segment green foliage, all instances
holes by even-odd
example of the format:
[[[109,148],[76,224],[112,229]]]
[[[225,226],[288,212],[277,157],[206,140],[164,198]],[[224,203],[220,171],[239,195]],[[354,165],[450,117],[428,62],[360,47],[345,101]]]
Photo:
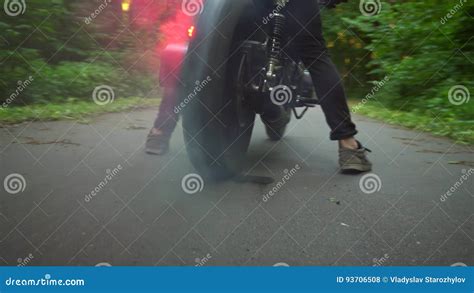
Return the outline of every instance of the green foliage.
[[[339,5],[334,9],[325,9],[323,12],[323,19],[324,31],[327,42],[333,60],[336,64],[341,74],[344,78],[345,84],[349,91],[352,97],[363,96],[369,91],[371,86],[368,82],[372,78],[367,73],[365,66],[370,60],[370,54],[365,47],[370,40],[358,30],[344,22],[343,18],[354,19],[361,15],[359,8],[359,1],[349,1],[348,3]]]
[[[139,44],[136,37],[140,32],[125,28],[127,20],[122,18],[119,1],[114,0],[105,5],[103,1],[78,2],[71,0],[56,0],[46,2],[42,0],[28,0],[26,4],[26,12],[18,16],[8,16],[2,12],[0,27],[2,34],[0,38],[0,103],[9,100],[8,104],[21,105],[36,103],[55,102],[85,99],[90,101],[92,92],[96,86],[105,85],[111,86],[114,90],[116,97],[139,96],[147,96],[154,94],[155,76],[152,71],[158,64],[149,61],[153,56],[148,59],[143,58],[144,52],[151,49],[158,36],[147,35],[141,38]],[[100,8],[100,13],[95,16],[89,24],[84,20]],[[30,83],[25,83],[30,77],[34,80]]]
[[[472,36],[472,15],[474,15],[474,2],[434,0],[432,1],[383,1],[381,13],[373,17],[364,16],[360,13],[357,1],[340,6],[334,11],[326,13],[325,18],[329,42],[336,43],[332,50],[339,66],[347,56],[366,56],[363,62],[350,62],[351,70],[354,74],[347,79],[351,92],[361,93],[360,88],[364,89],[361,98],[365,96],[373,85],[371,81],[382,80],[385,76],[390,80],[375,94],[375,99],[388,108],[396,111],[400,110],[429,118],[432,123],[450,124],[454,127],[444,127],[443,133],[454,137],[453,131],[463,133],[472,128],[474,121],[474,105],[472,101],[457,105],[449,101],[449,92],[454,86],[463,85],[470,91],[470,95],[474,94],[474,75],[472,69],[474,58],[474,40]],[[359,49],[343,40],[352,37],[364,43],[363,48]],[[350,82],[354,75],[361,84]],[[353,91],[355,86],[360,91]]]
[[[442,119],[433,119],[431,116],[421,115],[415,112],[399,111],[386,108],[376,103],[368,103],[362,107],[358,107],[358,101],[351,101],[352,109],[357,109],[357,113],[362,114],[371,118],[377,119],[389,124],[400,125],[420,131],[429,132],[436,135],[449,137],[453,139],[458,143],[465,144],[474,144],[474,123],[471,121],[463,121],[453,118],[442,117]]]

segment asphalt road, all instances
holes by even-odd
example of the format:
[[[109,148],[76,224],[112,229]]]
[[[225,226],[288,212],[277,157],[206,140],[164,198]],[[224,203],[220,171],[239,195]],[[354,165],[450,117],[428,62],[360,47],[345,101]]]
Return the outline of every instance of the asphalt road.
[[[0,265],[190,265],[369,265],[474,265],[474,200],[473,147],[459,146],[448,140],[387,125],[356,116],[361,134],[357,137],[373,150],[371,158],[376,168],[364,187],[359,185],[363,177],[337,174],[337,145],[328,140],[328,129],[319,110],[314,111],[301,121],[293,121],[287,137],[280,143],[268,142],[260,121],[256,128],[249,153],[248,168],[252,174],[271,176],[276,179],[275,184],[267,186],[229,182],[215,184],[205,181],[191,195],[182,188],[182,178],[195,172],[187,159],[180,128],[173,137],[171,153],[163,157],[154,157],[143,154],[143,143],[156,111],[150,110],[106,115],[95,118],[89,125],[72,122],[34,122],[0,129],[0,179],[8,185],[0,187]],[[450,188],[453,193],[440,200]]]

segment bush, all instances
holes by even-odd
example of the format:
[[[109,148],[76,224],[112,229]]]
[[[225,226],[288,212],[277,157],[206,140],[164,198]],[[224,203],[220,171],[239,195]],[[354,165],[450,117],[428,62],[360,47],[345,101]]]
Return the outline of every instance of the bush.
[[[159,37],[151,31],[147,34],[136,31],[132,28],[125,28],[119,0],[110,0],[103,10],[89,25],[83,20],[100,5],[104,5],[104,1],[92,1],[85,3],[69,0],[58,0],[47,2],[40,0],[28,0],[26,4],[26,13],[15,17],[5,16],[0,21],[0,29],[3,33],[0,37],[0,103],[23,105],[33,103],[57,102],[63,100],[90,99],[95,86],[106,85],[113,87],[116,97],[139,96],[146,96],[153,93],[155,86],[156,56],[146,52],[153,52],[153,45]],[[142,37],[137,41],[137,35]]]
[[[472,63],[474,59],[474,40],[469,29],[472,25],[472,16],[474,12],[474,3],[461,1],[399,1],[391,4],[385,4],[382,11],[378,16],[370,17],[360,16],[353,18],[354,11],[348,12],[343,11],[339,18],[366,43],[365,50],[370,53],[371,59],[366,67],[367,73],[365,80],[380,80],[386,75],[390,80],[377,95],[377,99],[387,106],[392,108],[418,112],[432,116],[436,116],[467,121],[471,120],[474,112],[473,103],[466,103],[462,105],[456,105],[449,100],[448,94],[454,86],[461,85],[472,90],[474,86],[474,81],[472,73]]]

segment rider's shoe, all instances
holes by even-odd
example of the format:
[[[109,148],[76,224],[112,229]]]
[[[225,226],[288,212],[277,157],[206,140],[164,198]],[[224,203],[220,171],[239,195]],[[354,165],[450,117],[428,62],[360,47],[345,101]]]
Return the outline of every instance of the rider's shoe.
[[[354,149],[346,148],[341,146],[339,150],[339,161],[341,172],[346,173],[355,173],[368,172],[372,170],[372,164],[367,157],[367,152],[371,152],[370,150],[362,146],[360,142],[356,142],[358,143],[358,149]]]
[[[166,135],[160,132],[159,133],[155,133],[151,130],[149,134],[148,134],[145,146],[145,151],[147,154],[154,155],[165,155],[169,150],[170,135]]]

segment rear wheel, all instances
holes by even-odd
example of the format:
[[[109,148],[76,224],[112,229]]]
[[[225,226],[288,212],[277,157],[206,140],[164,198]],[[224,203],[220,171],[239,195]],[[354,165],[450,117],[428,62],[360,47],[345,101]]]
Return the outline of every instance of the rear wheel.
[[[202,93],[195,98],[199,100],[191,103],[183,116],[183,122],[185,142],[190,159],[197,170],[203,177],[220,180],[230,178],[240,173],[245,156],[249,146],[254,125],[255,112],[246,100],[242,86],[244,75],[246,71],[246,55],[242,52],[230,50],[234,53],[229,60],[227,73],[225,77],[210,81],[209,83],[220,82],[225,83],[223,94],[217,91],[203,89]],[[241,40],[236,40],[231,48],[237,48]]]

